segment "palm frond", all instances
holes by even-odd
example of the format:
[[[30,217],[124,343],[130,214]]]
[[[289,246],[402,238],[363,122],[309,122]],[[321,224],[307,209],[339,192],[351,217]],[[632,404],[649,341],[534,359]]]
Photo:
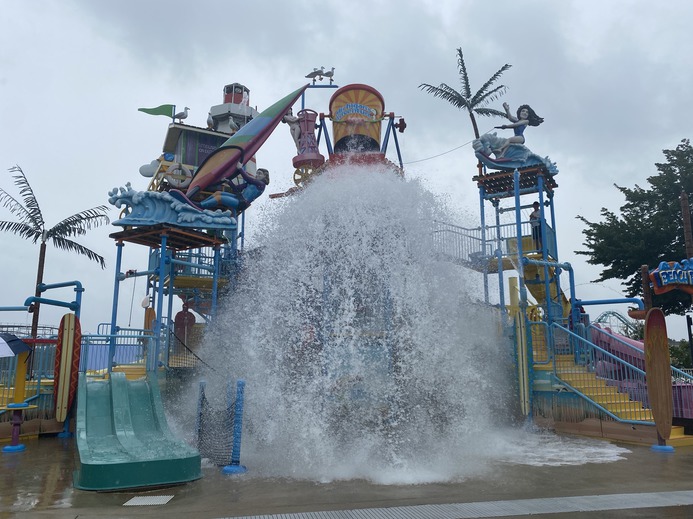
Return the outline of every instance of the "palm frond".
[[[468,74],[466,69],[466,65],[464,59],[462,49],[458,47],[457,51],[458,57],[458,70],[460,75],[460,79],[462,87],[462,91],[461,92],[465,99],[469,100],[471,97],[471,89]]]
[[[462,94],[444,83],[441,83],[438,87],[427,84],[423,84],[419,85],[419,88],[426,92],[431,94],[435,97],[437,97],[447,101],[458,108],[463,108],[468,110],[468,102],[462,95]]]
[[[9,232],[17,235],[24,239],[30,240],[36,244],[41,237],[42,231],[24,222],[4,221],[0,221],[0,232]]]
[[[8,170],[12,173],[18,173],[13,175],[15,185],[20,189],[20,193],[24,201],[24,206],[28,213],[30,218],[34,223],[37,228],[43,229],[45,225],[40,207],[33,191],[22,169],[17,165]]]
[[[495,109],[487,108],[477,108],[473,111],[479,115],[489,117],[495,117],[493,116],[501,117],[506,119],[508,118],[506,113]]]
[[[95,261],[100,264],[101,268],[104,270],[106,266],[104,258],[95,252],[71,240],[57,236],[52,236],[51,238],[52,242],[57,248],[68,251],[77,253],[85,256],[91,260]]]
[[[473,106],[485,106],[491,102],[494,101],[501,96],[507,91],[507,87],[503,85],[499,85],[493,89],[484,93],[480,95],[480,92],[477,93],[470,104]]]
[[[488,79],[477,92],[474,96],[475,100],[477,98],[483,97],[484,93],[490,88],[490,86],[496,82],[504,72],[511,68],[511,65],[505,64]]]
[[[61,237],[84,235],[89,230],[110,223],[110,220],[105,213],[110,209],[106,206],[102,205],[72,215],[52,227],[47,233],[50,238]]]
[[[0,188],[0,201],[3,207],[7,208],[10,212],[18,217],[23,221],[31,221],[31,216],[25,207],[11,195],[7,192],[4,189]]]

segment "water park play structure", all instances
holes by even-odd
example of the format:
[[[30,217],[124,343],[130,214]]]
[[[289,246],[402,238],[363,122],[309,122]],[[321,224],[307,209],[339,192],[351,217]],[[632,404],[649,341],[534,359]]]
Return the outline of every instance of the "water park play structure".
[[[74,486],[91,491],[168,485],[199,479],[201,456],[213,458],[209,439],[225,435],[231,439],[217,462],[231,472],[241,472],[240,451],[244,384],[238,379],[235,397],[230,390],[221,411],[209,410],[212,405],[201,387],[196,420],[197,450],[174,436],[165,417],[160,386],[173,392],[171,381],[186,380],[206,364],[200,346],[205,329],[219,320],[220,295],[243,290],[244,273],[254,256],[244,248],[246,211],[269,185],[269,173],[256,165],[255,155],[272,131],[284,120],[296,142],[297,155],[292,159],[294,187],[271,198],[308,195],[319,180],[347,165],[378,169],[394,176],[402,175],[402,162],[397,135],[406,129],[404,119],[386,111],[382,94],[366,84],[330,85],[303,85],[261,112],[250,108],[248,88],[237,83],[224,87],[224,103],[211,108],[206,128],[171,121],[160,157],[139,169],[150,185],[143,192],[128,185],[109,192],[109,202],[122,210],[114,225],[123,228],[111,235],[117,248],[112,317],[94,335],[79,331],[82,287],[78,282],[42,286],[41,292],[73,285],[78,298],[70,303],[42,297],[40,302],[70,309],[58,332],[33,341],[33,362],[27,377],[23,358],[0,359],[2,430],[19,451],[19,435],[74,431],[80,454]],[[586,308],[609,304],[629,304],[645,311],[642,299],[578,300],[571,265],[559,260],[555,210],[558,167],[520,144],[512,144],[502,158],[492,156],[502,143],[487,136],[473,144],[482,168],[473,179],[479,189],[480,225],[471,229],[436,220],[430,233],[432,249],[440,260],[481,274],[484,311],[498,316],[503,325],[502,339],[513,346],[518,407],[530,420],[563,432],[667,446],[693,444],[693,437],[686,434],[693,418],[693,380],[686,374],[651,358],[648,348],[667,346],[665,330],[655,311],[648,314],[645,343],[632,340],[590,321]],[[368,321],[368,331],[354,332],[352,323],[339,330],[334,323],[301,322],[302,349],[286,361],[297,363],[294,385],[315,365],[302,363],[302,359],[336,356],[334,343],[371,351],[365,358],[393,379],[405,378],[397,359],[407,353],[408,344],[392,346],[398,330],[416,321],[413,313],[401,312],[391,285],[364,267],[355,276],[367,278],[373,293],[357,293],[353,320]],[[143,328],[125,329],[118,326],[117,305],[123,281],[142,277],[148,284]],[[333,405],[346,417],[353,402],[373,401],[361,381],[340,372],[340,378],[327,378]],[[306,308],[322,312],[321,317],[334,315],[340,272],[321,273],[318,294]],[[412,404],[399,393],[379,402],[373,415],[356,417],[367,427],[397,427],[392,409]],[[440,428],[449,420],[434,385],[410,391]],[[125,244],[148,247],[149,263],[145,269],[122,272]],[[304,108],[309,88],[334,88],[327,115]],[[538,200],[540,207],[539,232],[521,213]],[[21,306],[1,309],[24,312],[36,298],[30,298]],[[395,144],[396,163],[387,159],[390,140]],[[492,304],[491,286],[495,278],[498,304]],[[294,116],[289,110],[301,99],[302,109]],[[664,389],[653,389],[655,378],[662,381]],[[225,416],[212,425],[212,414]],[[486,222],[489,204],[494,218]],[[300,290],[312,291],[307,281]],[[320,355],[310,348],[319,343]]]

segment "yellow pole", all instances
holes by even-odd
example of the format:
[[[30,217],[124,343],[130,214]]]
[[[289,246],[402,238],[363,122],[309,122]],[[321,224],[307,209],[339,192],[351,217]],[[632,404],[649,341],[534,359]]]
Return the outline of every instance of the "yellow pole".
[[[25,392],[27,368],[27,359],[29,352],[23,352],[17,356],[17,363],[15,375],[13,402],[16,403],[23,403],[25,399]]]
[[[516,344],[517,358],[518,384],[521,412],[526,416],[530,414],[530,406],[528,362],[525,322],[522,314],[520,310],[519,286],[517,277],[508,278],[509,286],[510,306],[509,313],[514,319],[516,327]]]

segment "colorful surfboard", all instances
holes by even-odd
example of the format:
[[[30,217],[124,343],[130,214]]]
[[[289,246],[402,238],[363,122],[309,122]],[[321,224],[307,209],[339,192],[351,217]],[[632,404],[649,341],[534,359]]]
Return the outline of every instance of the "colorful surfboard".
[[[670,359],[665,318],[660,308],[652,308],[647,314],[645,321],[645,335],[644,339],[645,365],[647,384],[647,391],[651,409],[659,436],[665,441],[669,439],[671,434],[673,411],[673,400]]]
[[[305,85],[283,98],[265,110],[244,126],[204,160],[194,175],[193,179],[186,192],[188,198],[194,197],[199,191],[219,182],[223,179],[231,177],[237,173],[239,163],[242,165],[249,161],[266,140],[279,123],[288,110],[304,92],[309,85]]]
[[[54,378],[54,393],[55,415],[57,422],[64,422],[73,403],[77,391],[81,343],[81,329],[79,320],[74,314],[70,313],[63,316],[59,328],[55,359]]]

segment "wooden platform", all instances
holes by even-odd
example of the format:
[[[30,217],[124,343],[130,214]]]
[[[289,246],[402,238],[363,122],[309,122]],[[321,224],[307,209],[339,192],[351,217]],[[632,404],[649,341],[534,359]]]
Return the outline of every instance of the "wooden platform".
[[[109,237],[121,242],[128,242],[147,246],[151,248],[160,248],[162,235],[167,237],[167,248],[175,250],[184,250],[196,248],[220,246],[224,244],[225,240],[196,230],[179,228],[174,226],[163,224],[159,225],[131,228],[109,235]]]
[[[491,171],[493,172],[483,175],[479,175],[472,177],[479,187],[483,187],[486,198],[506,198],[514,196],[514,170]],[[544,166],[534,166],[518,170],[520,174],[519,183],[520,190],[525,193],[538,191],[538,180],[541,175],[544,180],[544,189],[548,192],[553,192],[558,186],[553,177]]]

